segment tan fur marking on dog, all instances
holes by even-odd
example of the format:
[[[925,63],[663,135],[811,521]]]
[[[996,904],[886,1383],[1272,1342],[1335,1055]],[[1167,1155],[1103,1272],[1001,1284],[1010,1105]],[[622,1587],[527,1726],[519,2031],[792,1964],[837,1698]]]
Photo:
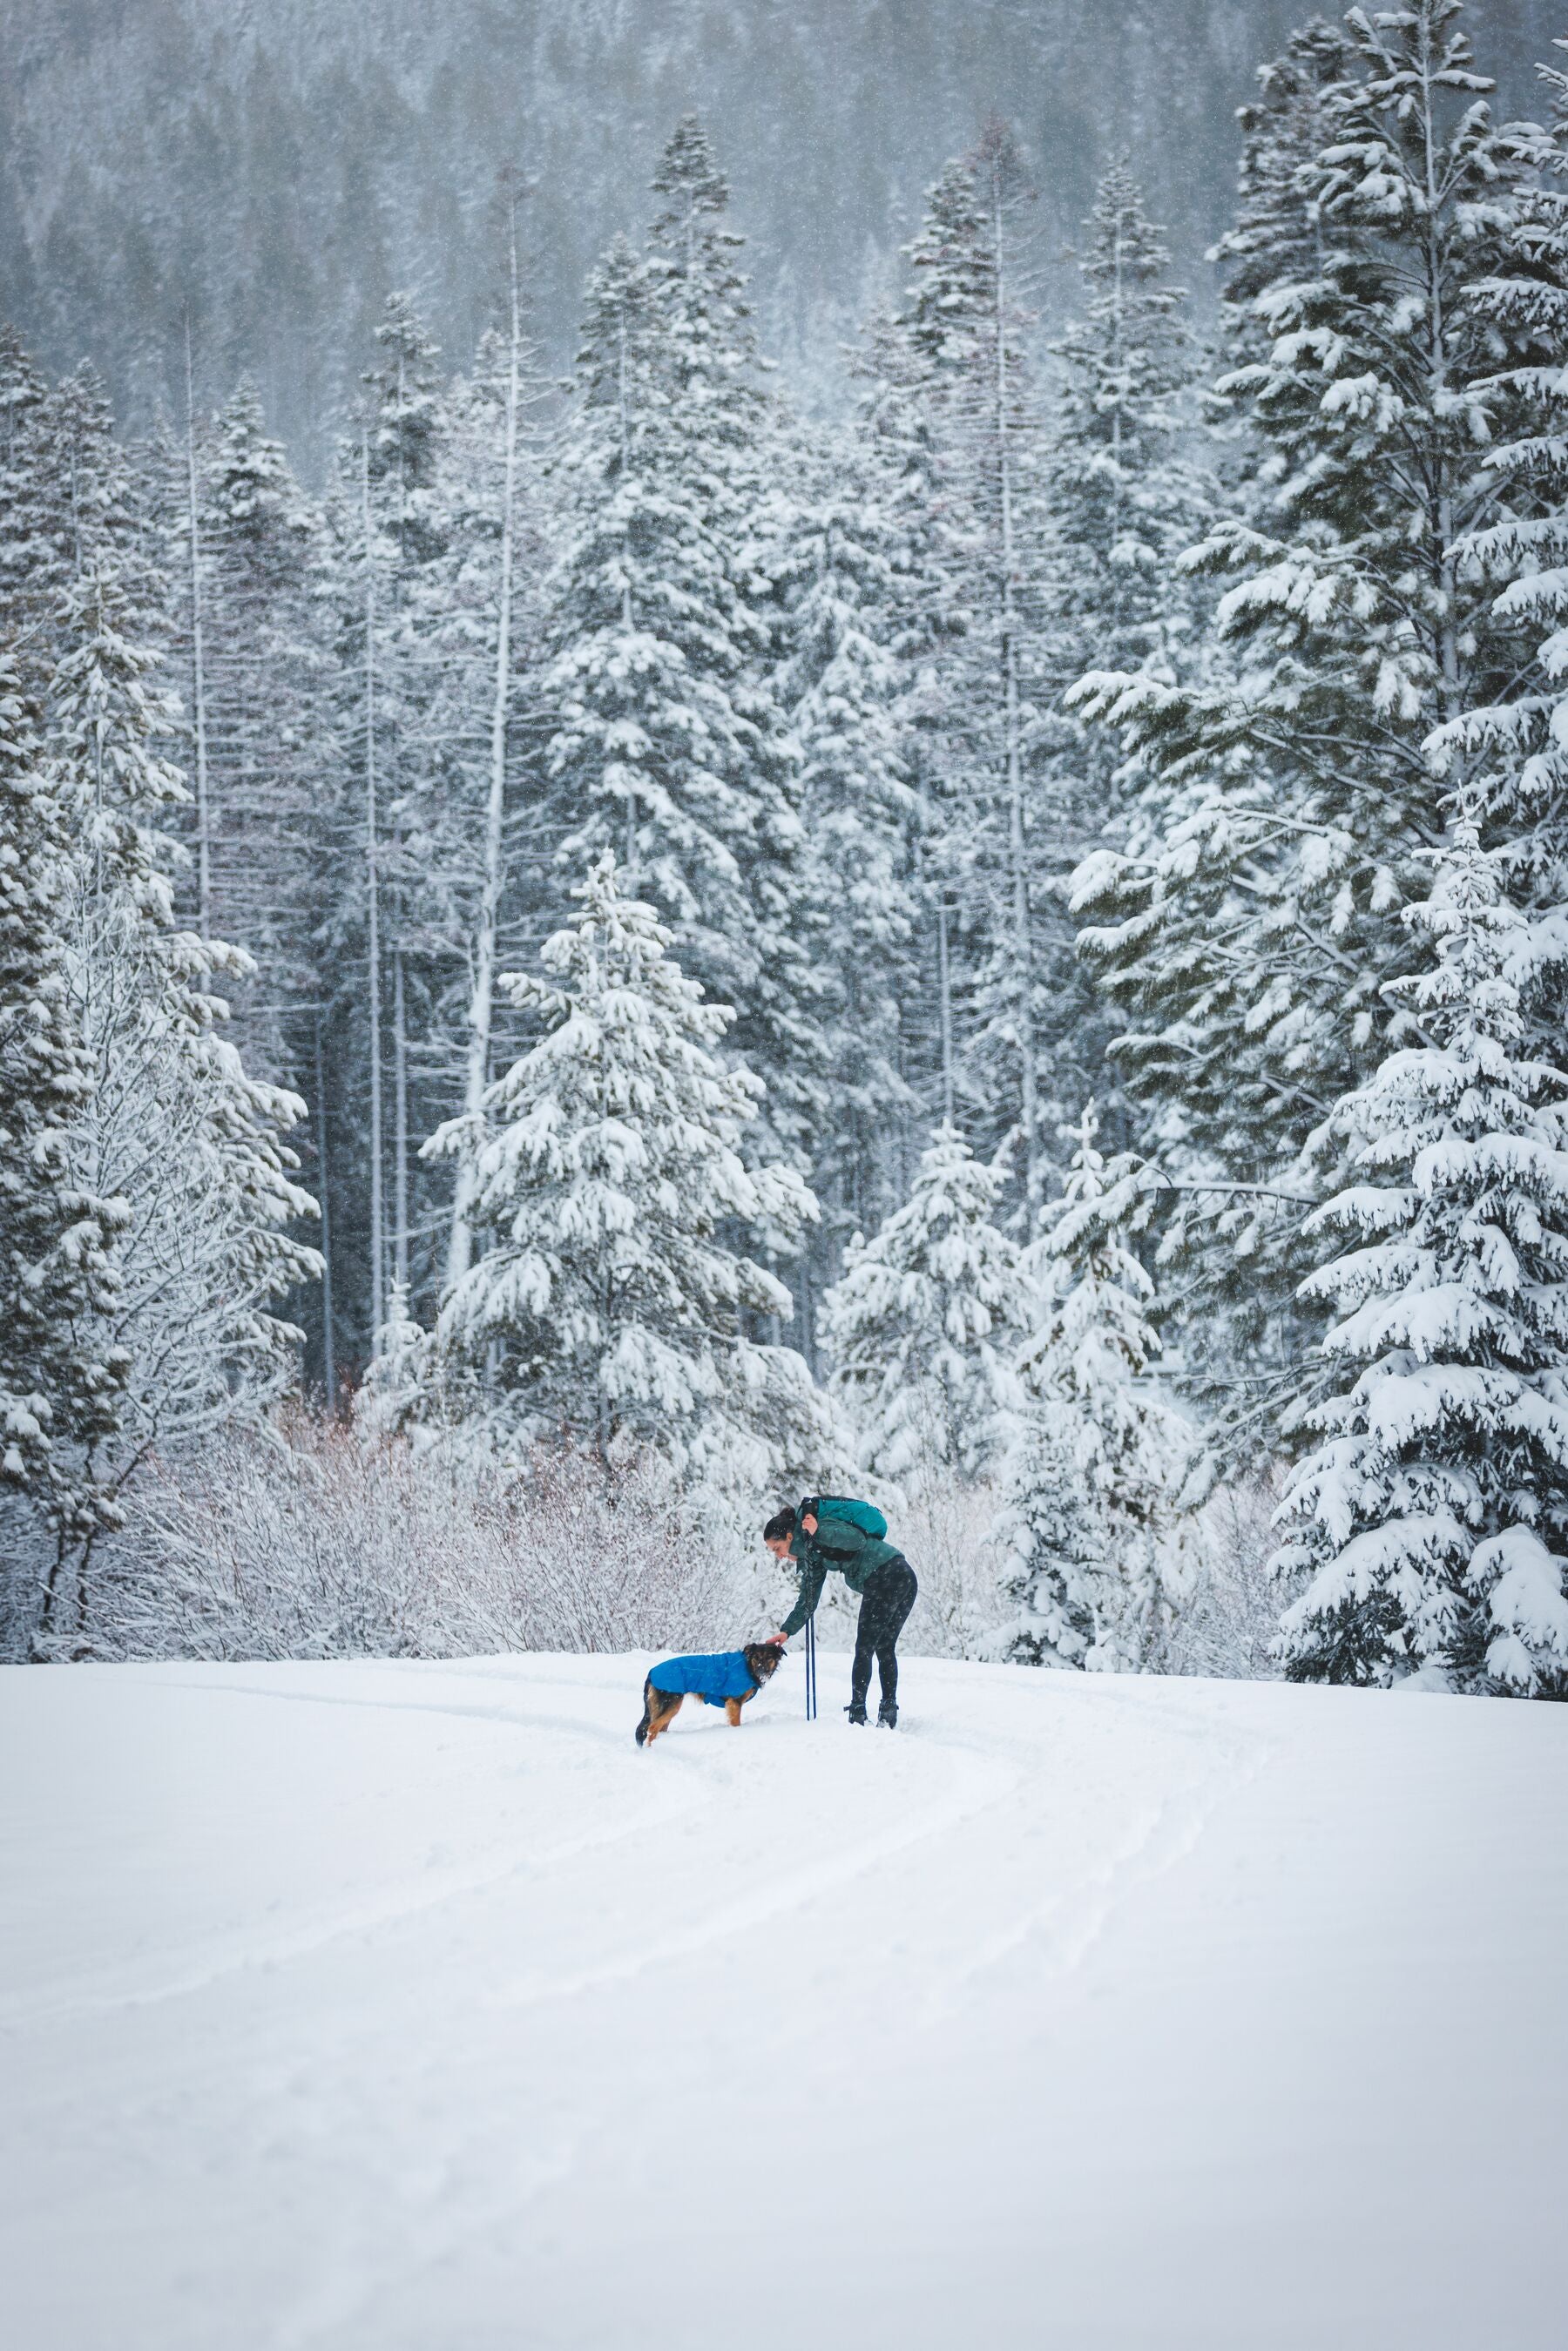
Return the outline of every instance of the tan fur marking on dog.
[[[741,1710],[744,1701],[742,1698],[731,1697],[725,1700],[727,1717],[731,1727],[740,1728],[742,1719]]]
[[[681,1708],[684,1693],[667,1692],[653,1688],[650,1694],[650,1723],[646,1743],[651,1744],[668,1726]]]

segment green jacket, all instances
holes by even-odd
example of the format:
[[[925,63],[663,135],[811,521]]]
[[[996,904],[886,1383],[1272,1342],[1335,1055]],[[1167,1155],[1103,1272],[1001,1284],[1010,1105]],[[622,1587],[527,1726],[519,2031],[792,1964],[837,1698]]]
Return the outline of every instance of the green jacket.
[[[790,1543],[789,1556],[797,1562],[800,1583],[798,1601],[780,1628],[788,1637],[799,1632],[815,1612],[829,1569],[841,1573],[851,1590],[861,1593],[870,1574],[904,1556],[897,1547],[884,1539],[874,1538],[849,1520],[825,1514],[819,1517],[817,1533],[810,1537],[799,1525]]]

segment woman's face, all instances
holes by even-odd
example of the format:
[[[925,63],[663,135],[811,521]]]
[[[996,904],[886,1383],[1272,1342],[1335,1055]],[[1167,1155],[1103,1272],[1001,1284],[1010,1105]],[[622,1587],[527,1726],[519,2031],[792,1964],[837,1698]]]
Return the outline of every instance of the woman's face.
[[[765,1545],[776,1558],[782,1560],[789,1554],[789,1538],[786,1537],[768,1538],[764,1537]]]

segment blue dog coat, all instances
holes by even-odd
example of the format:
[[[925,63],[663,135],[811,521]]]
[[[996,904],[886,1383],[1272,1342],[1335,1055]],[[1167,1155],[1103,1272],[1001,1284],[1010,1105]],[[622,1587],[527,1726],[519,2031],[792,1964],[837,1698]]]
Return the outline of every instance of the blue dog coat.
[[[758,1687],[741,1650],[727,1653],[678,1656],[653,1667],[647,1677],[655,1688],[668,1693],[696,1694],[708,1705],[722,1706],[727,1699],[744,1698]]]

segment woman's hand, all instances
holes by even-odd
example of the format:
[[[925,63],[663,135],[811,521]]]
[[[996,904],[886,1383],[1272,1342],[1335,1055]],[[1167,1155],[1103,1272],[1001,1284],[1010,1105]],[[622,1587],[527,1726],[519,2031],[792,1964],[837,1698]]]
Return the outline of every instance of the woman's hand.
[[[814,1536],[818,1530],[819,1522],[817,1515],[811,1511],[802,1514],[800,1523],[808,1535]]]
[[[781,1631],[776,1630],[764,1637],[767,1644],[779,1646],[781,1650],[787,1648],[787,1635]]]

